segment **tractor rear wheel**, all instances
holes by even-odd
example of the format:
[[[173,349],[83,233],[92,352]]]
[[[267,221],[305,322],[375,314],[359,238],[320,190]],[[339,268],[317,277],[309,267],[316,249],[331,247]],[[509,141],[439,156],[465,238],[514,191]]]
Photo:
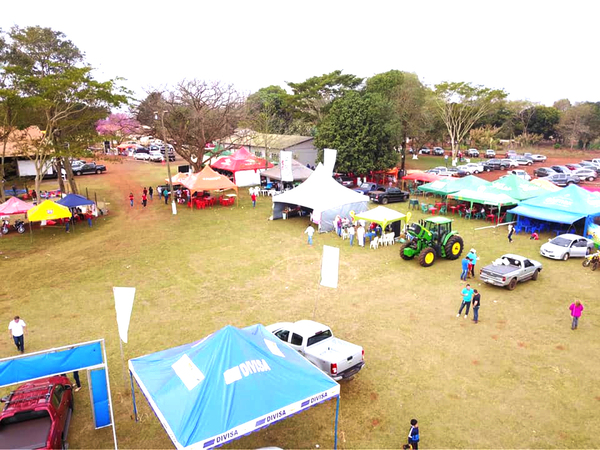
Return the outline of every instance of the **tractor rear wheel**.
[[[400,249],[400,257],[404,260],[412,260],[414,257],[414,255],[408,255],[405,253],[405,249],[410,248],[411,244],[411,242],[410,241],[403,243]]]
[[[460,257],[464,247],[464,243],[462,238],[457,235],[453,235],[455,236],[450,237],[447,242],[444,248],[445,252],[446,258],[451,260],[455,260]]]
[[[436,253],[434,249],[430,247],[427,247],[421,251],[419,255],[419,262],[421,266],[425,267],[429,267],[434,264],[436,257]]]

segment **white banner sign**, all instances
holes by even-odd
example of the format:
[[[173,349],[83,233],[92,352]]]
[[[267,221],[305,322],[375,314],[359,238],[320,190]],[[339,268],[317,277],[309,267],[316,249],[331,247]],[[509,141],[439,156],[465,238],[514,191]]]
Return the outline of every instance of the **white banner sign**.
[[[293,173],[292,168],[292,151],[280,151],[280,171],[281,181],[290,182],[294,181]]]
[[[321,272],[321,280],[320,284],[323,286],[333,288],[337,288],[338,284],[339,258],[339,248],[325,245],[323,247],[323,252]]]
[[[116,316],[120,338],[123,342],[128,343],[128,331],[132,310],[136,288],[130,287],[113,287],[113,290],[115,301]]]
[[[324,164],[325,173],[329,174],[331,176],[333,173],[337,155],[337,150],[333,149],[329,149],[327,148],[325,149],[324,150],[324,161],[323,166]]]

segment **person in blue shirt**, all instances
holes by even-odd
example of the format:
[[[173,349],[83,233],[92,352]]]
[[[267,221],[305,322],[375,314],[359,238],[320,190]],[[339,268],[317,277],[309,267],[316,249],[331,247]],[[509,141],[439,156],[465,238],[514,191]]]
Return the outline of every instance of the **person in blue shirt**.
[[[408,443],[411,447],[414,450],[418,450],[418,444],[420,440],[419,430],[418,426],[418,422],[416,419],[412,419],[410,423],[411,423],[411,427],[408,436]]]
[[[469,276],[469,272],[474,279],[475,277],[474,269],[477,259],[476,251],[475,249],[471,249],[469,253],[468,253],[466,257],[469,261],[468,268],[467,277]]]
[[[461,291],[461,296],[462,294],[463,298],[460,308],[456,317],[460,316],[464,308],[466,307],[466,311],[464,316],[465,320],[468,316],[468,314],[470,309],[471,301],[473,295],[473,291],[470,286],[470,284],[467,284],[465,288]]]
[[[462,267],[461,280],[465,281],[467,280],[468,272],[469,261],[468,257],[466,257],[462,259]]]

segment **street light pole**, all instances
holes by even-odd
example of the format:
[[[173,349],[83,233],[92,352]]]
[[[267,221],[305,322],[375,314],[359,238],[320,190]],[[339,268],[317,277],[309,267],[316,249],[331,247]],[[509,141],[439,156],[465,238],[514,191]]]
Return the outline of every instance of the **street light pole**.
[[[173,190],[173,186],[171,172],[170,167],[169,148],[167,144],[166,137],[166,130],[164,124],[164,115],[167,111],[162,110],[160,118],[161,118],[161,126],[162,130],[163,144],[165,151],[165,156],[167,167],[168,176],[169,182],[169,192],[171,196],[172,204],[172,211],[173,215],[177,215],[177,210],[176,206],[175,197]],[[158,112],[154,112],[155,120],[158,120]]]

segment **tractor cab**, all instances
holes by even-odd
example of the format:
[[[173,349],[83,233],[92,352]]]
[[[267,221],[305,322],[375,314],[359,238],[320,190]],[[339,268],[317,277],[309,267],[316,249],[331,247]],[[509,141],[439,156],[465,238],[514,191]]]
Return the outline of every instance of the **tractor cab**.
[[[435,217],[429,218],[425,220],[421,220],[421,226],[423,227],[431,233],[433,242],[439,245],[440,243],[444,242],[446,236],[452,232],[452,220],[445,217],[437,216],[439,217]]]

